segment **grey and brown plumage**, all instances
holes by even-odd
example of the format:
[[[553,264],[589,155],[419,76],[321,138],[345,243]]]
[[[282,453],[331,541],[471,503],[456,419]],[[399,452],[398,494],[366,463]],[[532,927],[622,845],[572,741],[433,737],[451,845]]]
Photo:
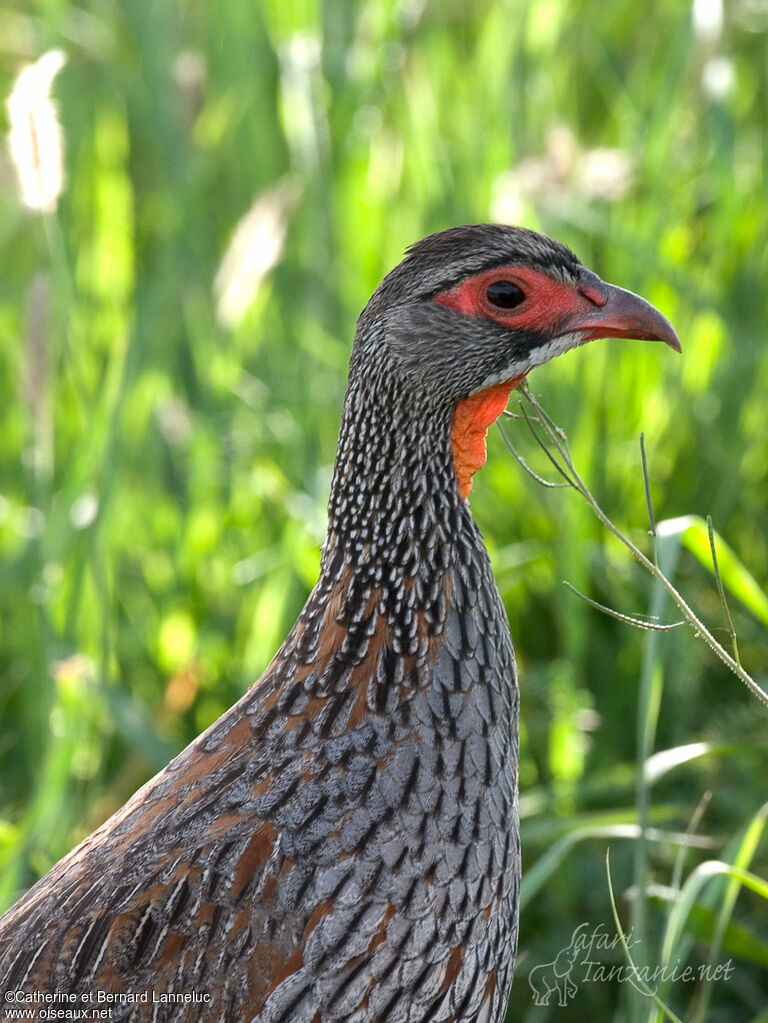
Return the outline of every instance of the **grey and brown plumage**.
[[[509,629],[481,537],[466,502],[472,475],[485,459],[485,430],[505,405],[511,388],[535,366],[594,337],[655,338],[680,348],[670,324],[641,298],[603,283],[560,244],[530,231],[495,225],[476,225],[443,231],[416,244],[381,284],[360,317],[350,364],[320,577],[292,631],[259,682],[229,711],[38,883],[0,921],[0,989],[114,993],[113,1019],[249,1023],[500,1022],[509,992],[516,944],[520,857],[517,811],[518,689]],[[153,1000],[164,993],[196,995],[196,1001]]]

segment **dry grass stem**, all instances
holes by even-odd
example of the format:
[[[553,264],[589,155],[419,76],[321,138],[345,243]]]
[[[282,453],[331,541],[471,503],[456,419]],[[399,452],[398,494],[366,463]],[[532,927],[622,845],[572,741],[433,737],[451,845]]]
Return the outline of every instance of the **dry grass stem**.
[[[576,469],[564,431],[557,426],[526,385],[522,384],[517,389],[532,410],[532,415],[521,405],[521,410],[535,439],[564,480],[584,497],[603,526],[627,547],[644,568],[663,586],[697,636],[701,637],[710,649],[750,691],[768,709],[768,695],[744,669],[737,656],[733,656],[719,643],[656,563],[650,559],[616,526],[598,503]],[[726,612],[732,639],[735,640],[735,632],[725,603],[713,542],[712,547],[716,581]],[[647,482],[647,472],[644,465],[644,475],[649,514],[655,537],[655,526]],[[535,425],[546,435],[544,440],[539,434]],[[616,617],[622,619],[621,613],[608,611]],[[638,620],[630,620],[630,624],[637,624]],[[644,629],[649,627],[648,623],[643,623]]]

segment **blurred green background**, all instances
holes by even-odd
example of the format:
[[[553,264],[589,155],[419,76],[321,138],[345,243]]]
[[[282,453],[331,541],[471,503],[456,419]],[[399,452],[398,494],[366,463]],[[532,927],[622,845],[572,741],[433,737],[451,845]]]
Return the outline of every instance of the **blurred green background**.
[[[58,47],[68,58],[53,87],[65,143],[66,181],[55,213],[33,213],[20,204],[12,160],[0,155],[0,902],[5,907],[243,693],[280,646],[316,577],[347,362],[356,316],[381,277],[419,236],[452,224],[492,219],[523,223],[558,237],[604,278],[643,293],[677,325],[685,354],[634,341],[598,343],[536,371],[530,385],[568,433],[577,465],[605,509],[640,545],[649,546],[637,436],[645,432],[656,518],[707,514],[763,589],[768,578],[768,1],[675,0],[648,6],[625,0],[443,0],[274,0],[202,4],[145,0],[5,3],[0,8],[0,94],[7,97],[22,66]],[[603,856],[609,845],[618,907],[640,962],[734,963],[729,981],[660,985],[668,1001],[686,1020],[768,1020],[768,928],[765,893],[719,876],[693,891],[709,860],[726,860],[766,878],[766,713],[686,629],[650,638],[588,607],[560,584],[565,578],[595,599],[630,613],[646,613],[656,597],[648,579],[572,491],[545,491],[524,475],[494,430],[472,497],[511,620],[522,681],[521,811],[526,884],[510,1020],[648,1019],[652,1004],[628,982],[582,980],[566,1007],[535,1005],[526,977],[532,967],[552,960],[582,922],[614,934]],[[679,585],[724,643],[723,618],[710,571],[669,543],[665,555]],[[766,686],[766,621],[739,602],[731,600],[744,665]],[[546,472],[523,423],[504,427],[525,456]],[[671,751],[642,782],[640,735],[648,751]],[[591,955],[607,967],[624,962],[616,946]],[[691,912],[680,910],[679,888],[688,878]],[[652,828],[637,840],[643,813]]]

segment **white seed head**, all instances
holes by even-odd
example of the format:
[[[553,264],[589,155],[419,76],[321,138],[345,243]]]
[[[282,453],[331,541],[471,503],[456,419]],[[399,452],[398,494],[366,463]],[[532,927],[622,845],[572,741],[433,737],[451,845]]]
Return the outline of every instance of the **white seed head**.
[[[720,37],[723,27],[724,13],[722,0],[693,0],[692,7],[692,20],[695,37],[706,42],[714,42]]]
[[[282,253],[289,212],[294,202],[294,189],[290,184],[282,183],[258,197],[250,209],[239,222],[223,257],[214,282],[214,290],[217,301],[217,318],[224,327],[233,328],[239,324],[253,301],[263,280],[279,261]]]
[[[63,137],[56,107],[50,95],[54,79],[66,62],[66,56],[62,50],[55,49],[47,52],[34,63],[22,69],[7,100],[7,107],[10,125],[8,144],[19,182],[22,202],[30,209],[43,212],[54,212],[64,184],[63,161]]]

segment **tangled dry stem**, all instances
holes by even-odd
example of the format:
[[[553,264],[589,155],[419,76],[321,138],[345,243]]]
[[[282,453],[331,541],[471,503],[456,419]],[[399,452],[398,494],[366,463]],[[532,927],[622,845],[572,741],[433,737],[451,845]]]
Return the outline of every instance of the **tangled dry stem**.
[[[654,541],[654,559],[650,559],[619,529],[600,506],[580,475],[573,461],[565,432],[556,424],[524,383],[517,389],[529,406],[530,412],[521,401],[521,413],[535,439],[564,482],[556,483],[546,480],[531,469],[516,450],[500,426],[506,445],[525,471],[541,484],[547,486],[568,486],[580,493],[604,527],[626,546],[645,569],[666,591],[694,632],[767,709],[768,695],[747,672],[740,663],[735,631],[727,604],[719,570],[711,523],[709,527],[715,579],[734,649],[734,657],[718,642],[659,566],[656,555],[656,530],[648,483],[644,441],[641,437],[641,447],[644,483],[651,531]],[[664,625],[623,614],[591,600],[566,583],[575,593],[600,610],[639,628],[665,631],[679,624]],[[537,429],[537,425],[544,434],[543,439]],[[507,413],[511,417],[520,418],[512,413]]]

